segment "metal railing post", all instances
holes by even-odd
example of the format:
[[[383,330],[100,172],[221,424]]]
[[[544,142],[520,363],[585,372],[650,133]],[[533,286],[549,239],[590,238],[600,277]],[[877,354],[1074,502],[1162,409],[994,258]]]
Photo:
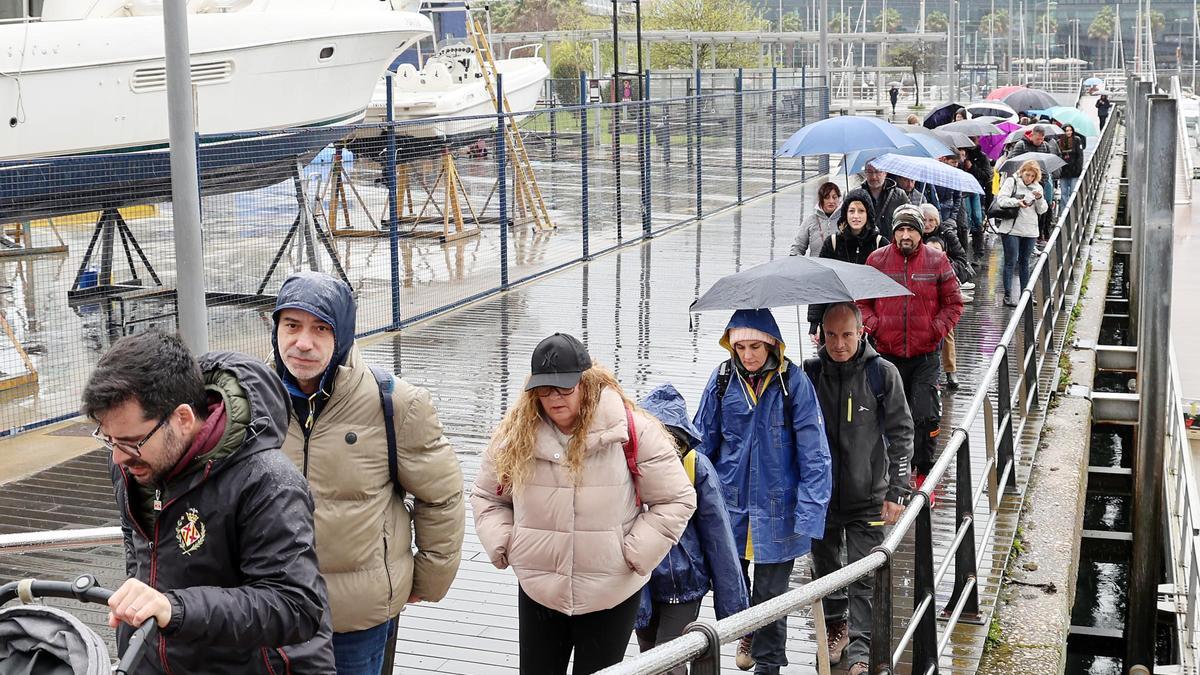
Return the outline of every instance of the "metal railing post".
[[[891,649],[892,639],[892,571],[893,553],[880,545],[871,552],[881,551],[886,554],[889,561],[875,571],[872,593],[872,637],[870,647],[870,672],[876,675],[890,675],[893,669]]]
[[[955,607],[968,582],[977,577],[977,562],[974,525],[973,496],[975,492],[971,466],[970,435],[963,429],[963,441],[956,454],[956,486],[955,493],[956,523],[968,531],[955,553],[955,579],[954,586],[947,603],[948,607]],[[966,620],[976,622],[980,620],[979,611],[978,584],[970,584],[969,597],[966,602],[961,616]]]
[[[503,76],[497,72],[496,77],[496,112],[497,116],[496,145],[498,193],[500,266],[501,288],[505,289],[509,287],[508,252],[508,190],[506,172],[507,155],[506,138],[506,122],[504,111]]]
[[[580,138],[581,212],[582,259],[590,260],[589,224],[590,220],[589,205],[589,135],[588,130],[589,118],[586,97],[588,78],[586,72],[580,72],[580,102],[582,106],[579,113],[580,127]]]
[[[652,175],[650,157],[650,133],[651,129],[650,120],[650,114],[651,106],[649,97],[650,77],[650,71],[646,70],[643,75],[641,114],[640,136],[641,174],[642,230],[644,239],[652,236],[652,202],[651,183]],[[667,134],[667,143],[670,142],[669,129],[664,129]]]
[[[698,68],[694,74],[695,79],[694,102],[695,113],[694,117],[696,133],[695,158],[696,183],[695,187],[696,203],[696,216],[699,220],[703,215],[703,167],[702,150],[704,134],[703,130],[702,103],[702,89],[701,72]]]
[[[801,69],[801,89],[800,94],[801,98],[800,105],[800,127],[803,128],[806,123],[807,93],[807,64],[804,64]],[[801,168],[801,182],[807,181],[807,157],[800,158]]]
[[[772,193],[777,192],[778,188],[777,179],[777,161],[776,150],[778,147],[778,113],[779,107],[778,84],[778,68],[773,66],[772,71],[771,138],[771,189]]]
[[[997,445],[997,460],[995,470],[999,484],[1006,466],[1012,461],[1012,467],[1007,478],[1002,485],[1003,490],[1016,493],[1016,471],[1013,441],[1014,427],[1010,378],[1010,354],[1007,345],[1000,345],[1003,353],[997,375],[997,408],[999,441]]]
[[[1170,373],[1170,307],[1173,241],[1176,162],[1146,162],[1143,198],[1143,222],[1144,260],[1162,261],[1161,264],[1143,265],[1140,278],[1131,279],[1133,286],[1141,285],[1142,301],[1137,356],[1139,405],[1137,442],[1133,476],[1133,539],[1127,634],[1125,666],[1130,668],[1140,664],[1154,669],[1156,624],[1161,548],[1164,459],[1168,425]],[[1177,141],[1177,101],[1166,97],[1151,96],[1142,110],[1143,148],[1174,148]]]
[[[721,644],[719,635],[715,625],[706,620],[698,620],[684,627],[683,635],[693,631],[702,634],[707,642],[707,647],[704,653],[691,662],[690,669],[691,675],[720,675],[720,648]]]
[[[738,68],[735,84],[735,153],[736,175],[736,201],[739,205],[743,203],[743,174],[744,138],[744,111],[743,68]]]
[[[389,70],[386,76],[386,98],[387,146],[384,170],[384,180],[389,192],[388,203],[388,219],[389,273],[391,312],[391,329],[396,330],[402,321],[400,293],[401,285],[399,245],[399,216],[403,195],[396,194],[398,189],[396,172],[397,154],[397,145],[394,112],[394,74]]]
[[[1029,300],[1023,308],[1022,328],[1023,340],[1022,360],[1021,365],[1024,369],[1022,379],[1025,398],[1022,412],[1023,416],[1038,405],[1038,393],[1039,389],[1037,360],[1038,356],[1038,343],[1036,332],[1034,305],[1035,296],[1031,291]]]
[[[612,89],[613,104],[610,110],[612,168],[614,176],[614,200],[617,241],[619,244],[623,239],[622,177],[621,144],[621,118],[627,109],[625,103],[619,103],[621,94],[619,90],[621,85],[620,77],[614,74]]]
[[[1129,334],[1131,340],[1137,340],[1140,321],[1140,290],[1137,284],[1142,266],[1144,209],[1148,160],[1146,144],[1146,123],[1148,107],[1148,97],[1151,91],[1151,83],[1138,79],[1134,84],[1134,89],[1127,92],[1126,108],[1130,110],[1130,125],[1127,129],[1127,134],[1133,137],[1130,143],[1130,154],[1127,158],[1128,184],[1126,203],[1126,214],[1132,237],[1132,243],[1127,278],[1129,282],[1128,303],[1131,326]]]
[[[913,636],[913,673],[926,673],[928,668],[932,666],[935,674],[938,661],[937,653],[936,599],[934,583],[934,571],[931,515],[928,502],[923,496],[919,502],[910,506],[920,506],[921,510],[916,519],[916,530],[914,550],[913,609],[917,610],[927,597],[932,598],[930,606],[921,616]],[[875,626],[873,626],[872,648],[879,637],[874,634]],[[955,491],[962,492],[962,486],[958,485]]]

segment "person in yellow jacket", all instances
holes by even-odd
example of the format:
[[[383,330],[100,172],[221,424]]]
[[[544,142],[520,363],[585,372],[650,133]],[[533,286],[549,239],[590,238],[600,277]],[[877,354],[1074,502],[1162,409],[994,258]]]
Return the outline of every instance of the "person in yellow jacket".
[[[321,572],[327,582],[334,634],[334,655],[339,675],[379,675],[398,616],[407,603],[443,599],[458,571],[465,526],[462,474],[454,451],[445,438],[428,391],[386,374],[385,387],[364,360],[354,342],[356,308],[350,287],[340,280],[322,273],[304,272],[287,278],[277,295],[273,341],[275,367],[289,394],[289,425],[283,450],[303,472],[315,500],[316,546]],[[390,390],[393,439],[389,442],[381,389]],[[395,444],[395,477],[387,449]],[[411,496],[411,508],[405,505],[405,496]]]

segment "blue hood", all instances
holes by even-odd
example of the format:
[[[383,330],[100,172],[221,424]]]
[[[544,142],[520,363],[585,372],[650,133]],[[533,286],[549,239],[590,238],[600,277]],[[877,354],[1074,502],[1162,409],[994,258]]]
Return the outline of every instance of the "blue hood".
[[[638,403],[642,408],[653,415],[666,426],[678,428],[689,437],[688,447],[694,447],[699,444],[701,437],[699,430],[695,427],[688,412],[686,403],[681,394],[670,384],[662,384],[651,391]]]
[[[284,364],[278,349],[277,330],[280,312],[285,309],[299,309],[309,313],[333,327],[335,340],[335,351],[321,382],[321,389],[329,393],[333,373],[344,363],[354,344],[356,305],[351,288],[341,280],[324,273],[306,271],[294,275],[285,280],[278,293],[276,305],[272,315],[275,327],[272,333],[272,346],[277,372],[290,389],[294,390],[295,381]]]
[[[752,328],[763,332],[773,337],[778,341],[779,355],[781,363],[784,357],[786,346],[777,323],[769,309],[740,309],[735,312],[730,319],[720,339],[720,344],[734,356],[734,350],[728,339],[730,329],[737,328]]]

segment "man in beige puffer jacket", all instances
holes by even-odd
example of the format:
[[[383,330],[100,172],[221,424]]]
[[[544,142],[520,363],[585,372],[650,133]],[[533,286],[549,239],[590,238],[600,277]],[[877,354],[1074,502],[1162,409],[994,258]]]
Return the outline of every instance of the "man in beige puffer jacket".
[[[389,466],[388,445],[379,384],[354,344],[355,304],[348,285],[328,275],[306,271],[286,279],[277,297],[273,342],[276,368],[290,395],[288,435],[282,448],[307,477],[315,501],[316,545],[321,572],[328,585],[338,675],[379,675],[385,661],[385,648],[405,603],[440,600],[447,593],[459,566],[465,523],[462,474],[453,450],[445,438],[429,393],[398,378],[392,378],[393,424],[399,485],[394,485]],[[411,507],[405,504],[405,495],[411,495]]]

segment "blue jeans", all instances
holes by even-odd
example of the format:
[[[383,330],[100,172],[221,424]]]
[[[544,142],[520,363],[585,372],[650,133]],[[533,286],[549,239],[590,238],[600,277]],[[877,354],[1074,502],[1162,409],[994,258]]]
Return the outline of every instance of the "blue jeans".
[[[1065,209],[1075,188],[1078,181],[1078,177],[1066,177],[1060,178],[1061,194],[1061,198],[1060,202]]]
[[[1004,295],[1015,299],[1028,282],[1030,275],[1030,262],[1036,246],[1036,239],[1032,237],[1025,237],[1008,234],[1001,234],[1004,254],[1003,277]],[[1017,270],[1020,282],[1020,286],[1015,294],[1011,294],[1011,286],[1014,268]]]
[[[394,619],[367,629],[333,634],[333,641],[334,656],[338,675],[380,675],[383,667],[386,648],[391,626],[399,619]]]

